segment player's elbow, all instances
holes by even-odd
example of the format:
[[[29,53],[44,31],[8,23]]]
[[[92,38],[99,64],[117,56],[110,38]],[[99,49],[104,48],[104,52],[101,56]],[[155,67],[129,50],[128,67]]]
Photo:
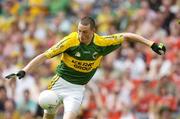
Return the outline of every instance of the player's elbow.
[[[135,42],[141,40],[139,39],[143,39],[142,38],[140,35],[132,33],[123,33],[123,34],[125,41]]]
[[[48,59],[48,58],[45,53],[43,53],[37,56],[41,58],[40,59],[44,61],[44,60]]]
[[[44,54],[46,53],[41,53],[43,54],[39,54],[39,55],[35,57],[36,62],[40,62],[41,63],[45,62],[46,59],[48,59],[46,55]]]
[[[133,38],[134,40],[137,36],[137,34],[131,33],[123,33],[123,34],[125,41],[133,41]]]

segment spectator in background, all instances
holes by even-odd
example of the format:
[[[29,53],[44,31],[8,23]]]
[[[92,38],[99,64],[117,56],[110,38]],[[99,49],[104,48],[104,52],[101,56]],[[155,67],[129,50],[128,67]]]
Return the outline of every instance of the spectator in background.
[[[130,106],[129,108],[129,106],[125,104],[125,105],[122,104],[123,107],[122,108],[121,113],[119,119],[136,119],[136,117],[134,113],[132,111]]]
[[[59,12],[60,11],[64,12],[68,10],[69,8],[70,0],[52,0],[48,2],[50,4],[48,6],[49,14],[54,17],[55,16],[57,16]]]
[[[30,15],[35,18],[40,15],[46,16],[48,13],[47,5],[46,2],[47,4],[46,0],[27,0],[30,10]]]
[[[129,24],[130,18],[130,17],[128,13],[127,9],[125,9],[119,8],[117,12],[117,22],[116,20],[117,24],[117,29],[120,31],[125,31],[127,28]]]
[[[161,0],[148,0],[150,6],[152,10],[157,11],[158,11],[161,4]]]
[[[160,11],[161,11],[163,15],[164,21],[162,25],[162,29],[163,28],[167,31],[168,35],[170,33],[169,26],[171,22],[175,17],[175,15],[171,8],[172,2],[171,0],[163,0],[162,3],[162,5],[160,7]]]
[[[115,15],[111,9],[110,5],[108,3],[104,3],[103,5],[102,3],[102,9],[98,15],[97,16],[97,23],[98,29],[97,30],[100,34],[105,35],[107,35],[107,32],[113,22],[114,18]]]
[[[30,111],[26,111],[22,117],[22,119],[34,119],[33,115]]]
[[[24,93],[23,98],[23,99],[18,101],[17,103],[17,107],[18,111],[22,114],[21,115],[27,114],[27,112],[31,113],[31,115],[35,116],[35,114],[37,110],[37,103],[32,100],[31,97],[30,91],[27,89],[22,93]]]
[[[1,114],[3,115],[0,115],[1,118],[4,119],[20,119],[20,115],[18,111],[16,109],[16,105],[14,101],[15,100],[9,99],[6,100],[4,106],[5,104],[5,111]]]
[[[157,86],[157,91],[158,95],[157,93],[156,107],[157,109],[161,109],[160,108],[165,106],[169,108],[173,111],[175,111],[173,112],[177,111],[177,105],[176,90],[177,90],[175,85],[174,84],[171,79],[166,76],[164,76],[159,82],[159,84]]]
[[[164,15],[160,12],[156,12],[156,14],[155,18],[152,19],[152,24],[154,27],[154,31],[152,36],[150,36],[151,38],[152,39],[156,41],[162,41],[167,37],[167,33],[166,30],[165,30],[161,27],[164,21],[163,16]]]
[[[162,107],[159,111],[158,115],[159,115],[157,119],[174,119],[172,115],[172,112],[170,108],[166,107]]]
[[[144,0],[140,2],[142,3],[140,4],[141,6],[139,11],[137,12],[142,12],[140,13],[145,14],[145,19],[146,21],[150,21],[156,17],[156,15],[155,11],[154,11],[151,9],[150,8],[148,1]]]
[[[5,109],[5,102],[7,99],[7,94],[6,89],[4,85],[1,85],[0,88],[0,113],[4,113]]]
[[[2,1],[0,1],[0,14],[2,14]]]
[[[62,34],[68,34],[70,32],[71,28],[71,24],[69,19],[64,19],[66,18],[65,13],[66,12],[62,11],[60,12],[59,12],[53,21],[49,26],[49,29],[55,32],[55,31]]]
[[[116,69],[117,70],[118,70],[123,73],[125,72],[129,72],[130,73],[129,76],[130,74],[130,79],[136,80],[139,79],[143,79],[145,68],[145,63],[141,56],[136,52],[136,54],[134,50],[135,49],[130,48],[125,48],[127,49],[122,49],[124,57],[125,58],[121,57],[120,56],[120,60],[116,60],[118,61],[114,62],[114,66]]]
[[[140,85],[136,87],[137,89],[132,92],[132,96],[131,94],[133,108],[135,109],[135,114],[137,119],[149,119],[149,115],[150,107],[153,102],[154,100],[155,102],[155,95],[151,92],[149,82],[147,81],[142,81],[142,83],[140,83]]]
[[[159,92],[161,87],[167,88],[166,89],[169,96],[176,96],[177,94],[177,89],[175,84],[171,76],[169,75],[165,75],[161,77],[159,81],[157,87],[157,89]]]
[[[121,5],[120,3],[120,7],[122,7],[128,10],[128,12],[132,17],[140,7],[141,2],[138,0],[125,0],[127,1],[123,1]]]

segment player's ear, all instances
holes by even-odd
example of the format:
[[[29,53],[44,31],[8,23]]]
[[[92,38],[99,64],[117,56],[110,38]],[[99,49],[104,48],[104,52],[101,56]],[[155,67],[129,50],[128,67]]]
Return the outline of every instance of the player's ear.
[[[92,28],[92,31],[95,32],[96,32],[96,27]]]

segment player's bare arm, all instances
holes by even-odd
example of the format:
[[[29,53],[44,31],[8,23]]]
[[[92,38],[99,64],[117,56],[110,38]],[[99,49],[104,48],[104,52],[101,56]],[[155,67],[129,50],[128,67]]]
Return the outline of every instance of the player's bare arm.
[[[34,69],[36,69],[38,65],[42,64],[44,61],[45,63],[45,61],[47,58],[43,52],[42,54],[41,54],[37,56],[33,59],[21,70],[16,74],[14,73],[7,76],[5,77],[9,79],[10,79],[15,76],[16,76],[20,79],[24,77],[26,74],[27,73],[33,70]]]
[[[145,38],[139,35],[131,33],[122,33],[122,35],[123,35],[125,40],[134,42],[138,42],[150,47],[151,47],[154,42],[150,40],[148,40]]]
[[[165,46],[163,45],[165,44],[160,43],[156,43],[153,41],[147,39],[137,34],[129,33],[122,33],[119,35],[123,35],[124,39],[128,41],[137,42],[141,43],[147,46],[152,48],[153,51],[160,55],[165,54],[166,50]]]
[[[32,71],[34,69],[39,65],[43,63],[43,61],[44,63],[47,58],[43,52],[42,54],[41,54],[37,56],[28,63],[23,69],[23,71],[27,72],[27,73]]]

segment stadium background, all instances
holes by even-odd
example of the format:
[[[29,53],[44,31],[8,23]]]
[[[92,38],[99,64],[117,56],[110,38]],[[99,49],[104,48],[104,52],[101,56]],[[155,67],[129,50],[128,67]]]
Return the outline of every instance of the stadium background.
[[[0,119],[32,119],[41,118],[43,112],[37,104],[39,93],[46,88],[49,81],[54,74],[55,68],[59,61],[59,57],[53,59],[46,62],[42,65],[37,67],[32,73],[28,75],[22,80],[16,80],[6,81],[2,78],[7,74],[18,71],[34,57],[46,50],[70,32],[77,30],[77,25],[78,19],[84,16],[89,15],[96,19],[97,25],[97,33],[104,35],[121,32],[131,32],[139,34],[147,38],[158,42],[160,41],[166,44],[167,52],[165,56],[159,56],[143,45],[136,43],[124,43],[121,48],[117,50],[105,57],[100,68],[87,87],[79,118],[82,119],[180,119],[180,25],[177,23],[180,18],[180,0],[91,0],[0,0],[0,71],[1,77],[0,84]],[[57,116],[58,119],[62,116],[63,110],[59,109]]]

